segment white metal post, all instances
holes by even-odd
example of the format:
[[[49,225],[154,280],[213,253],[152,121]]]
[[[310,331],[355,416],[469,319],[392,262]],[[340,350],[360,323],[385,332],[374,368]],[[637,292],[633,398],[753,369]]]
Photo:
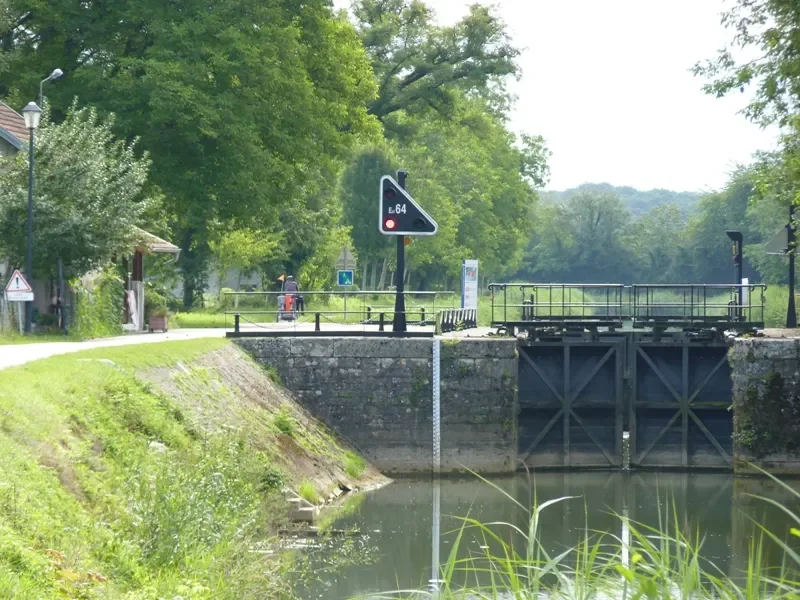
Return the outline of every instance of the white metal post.
[[[436,337],[433,342],[433,358],[432,362],[433,378],[433,394],[432,403],[433,407],[432,420],[433,442],[433,507],[432,530],[432,577],[430,581],[430,590],[434,599],[438,599],[440,584],[439,578],[440,550],[440,483],[439,479],[441,462],[441,431],[440,374],[441,340]]]

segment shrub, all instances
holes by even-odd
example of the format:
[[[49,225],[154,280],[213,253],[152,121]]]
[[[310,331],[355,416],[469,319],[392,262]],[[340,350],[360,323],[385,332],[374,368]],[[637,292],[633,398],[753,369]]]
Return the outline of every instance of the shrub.
[[[91,277],[87,277],[82,280],[73,281],[71,285],[74,291],[75,301],[75,317],[72,329],[79,337],[84,339],[122,335],[122,312],[124,296],[124,288],[123,283],[113,267],[109,267]]]
[[[261,477],[261,481],[262,491],[272,491],[281,489],[285,483],[285,475],[281,470],[271,465],[267,465]]]
[[[273,422],[276,428],[282,433],[290,436],[291,437],[294,435],[296,424],[295,420],[291,416],[285,408],[281,408],[275,416]]]
[[[301,482],[298,488],[298,492],[299,496],[314,505],[319,504],[321,500],[317,491],[312,482],[306,479]]]

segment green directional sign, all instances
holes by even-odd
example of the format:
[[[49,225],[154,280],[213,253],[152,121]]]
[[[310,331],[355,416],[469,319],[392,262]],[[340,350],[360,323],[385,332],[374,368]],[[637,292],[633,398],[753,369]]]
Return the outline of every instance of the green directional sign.
[[[342,287],[348,287],[354,285],[354,270],[338,270],[338,285]]]

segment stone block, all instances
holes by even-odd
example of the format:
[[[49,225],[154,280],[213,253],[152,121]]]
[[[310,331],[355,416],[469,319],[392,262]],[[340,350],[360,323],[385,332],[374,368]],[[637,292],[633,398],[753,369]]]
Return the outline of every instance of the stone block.
[[[397,338],[335,338],[335,357],[345,357],[402,358],[430,358],[432,354],[432,341],[427,339]]]
[[[258,358],[275,358],[291,356],[291,346],[292,340],[289,338],[276,338],[264,337],[262,338],[235,338],[235,343],[247,352]]]
[[[462,359],[501,358],[514,359],[517,355],[517,341],[514,339],[494,339],[462,338],[455,341],[446,340],[442,344],[442,354],[443,358],[452,359]]]
[[[334,352],[335,340],[332,338],[291,338],[291,353],[293,356],[312,357],[334,357]]]

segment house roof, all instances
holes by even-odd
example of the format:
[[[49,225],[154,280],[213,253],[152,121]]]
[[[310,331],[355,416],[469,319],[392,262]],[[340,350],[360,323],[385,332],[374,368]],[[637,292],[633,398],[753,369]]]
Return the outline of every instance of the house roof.
[[[172,254],[177,256],[180,252],[180,248],[173,244],[157,236],[137,227],[135,229],[139,245],[137,249],[153,253],[157,253]]]
[[[17,149],[21,149],[27,145],[25,141],[28,137],[28,133],[23,116],[18,113],[5,104],[0,101],[0,138],[4,139]]]

